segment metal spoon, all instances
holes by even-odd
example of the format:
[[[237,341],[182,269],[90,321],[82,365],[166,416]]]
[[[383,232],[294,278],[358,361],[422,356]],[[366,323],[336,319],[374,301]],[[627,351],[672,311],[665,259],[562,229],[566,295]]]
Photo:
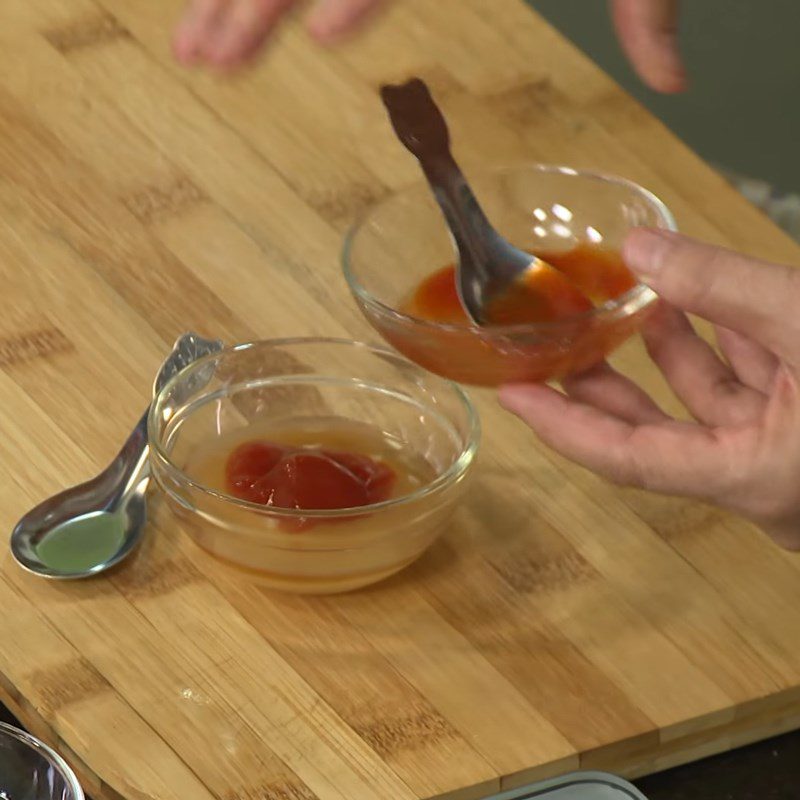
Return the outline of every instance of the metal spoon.
[[[475,324],[485,324],[487,307],[524,277],[529,293],[539,280],[546,282],[549,291],[536,294],[537,305],[544,310],[543,318],[559,316],[559,309],[570,308],[581,311],[591,308],[591,304],[564,274],[542,260],[513,246],[496,231],[487,218],[450,151],[449,132],[444,118],[423,81],[415,78],[402,85],[381,87],[381,96],[395,131],[402,144],[417,158],[453,237],[458,256],[457,271],[457,287],[462,306]],[[558,307],[553,306],[550,314],[551,298],[557,299]]]
[[[31,510],[18,522],[11,535],[11,551],[17,562],[27,571],[52,579],[78,579],[96,575],[118,564],[132,552],[143,536],[146,519],[146,492],[150,477],[147,423],[148,412],[145,412],[118,455],[103,472],[91,480],[53,496]],[[79,534],[93,524],[105,524],[118,544],[101,542],[104,548],[111,547],[112,552],[102,554],[97,563],[82,564],[75,568],[57,568],[49,566],[40,557],[41,547],[57,528],[63,537]],[[222,349],[222,342],[207,340],[188,332],[177,340],[170,355],[163,364],[154,383],[155,394],[176,374],[199,358]],[[91,562],[91,552],[87,556]]]

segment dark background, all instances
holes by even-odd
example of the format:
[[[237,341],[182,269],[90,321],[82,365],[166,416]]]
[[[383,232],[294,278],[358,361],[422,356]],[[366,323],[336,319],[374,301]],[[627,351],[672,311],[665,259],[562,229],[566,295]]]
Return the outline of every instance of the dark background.
[[[681,38],[691,83],[688,93],[680,96],[662,96],[645,89],[629,67],[616,42],[609,19],[606,0],[529,0],[531,5],[662,120],[707,161],[749,177],[765,180],[783,192],[800,192],[800,4],[795,0],[682,0]]]

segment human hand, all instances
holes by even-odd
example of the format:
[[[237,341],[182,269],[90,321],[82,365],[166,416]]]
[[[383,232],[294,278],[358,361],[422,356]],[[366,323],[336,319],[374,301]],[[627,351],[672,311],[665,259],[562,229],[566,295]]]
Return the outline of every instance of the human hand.
[[[611,13],[620,43],[640,78],[650,87],[660,92],[671,93],[679,92],[686,88],[686,75],[677,45],[678,0],[610,0]]]
[[[173,37],[173,49],[178,60],[185,64],[203,63],[221,69],[228,69],[240,66],[255,57],[278,22],[295,4],[295,0],[190,0]],[[321,43],[330,43],[353,30],[374,10],[382,4],[383,0],[318,0],[307,19],[307,27],[312,36]]]
[[[279,21],[295,4],[297,0],[189,0],[173,38],[173,49],[178,60],[185,64],[204,63],[220,69],[228,69],[240,66],[256,56]],[[686,79],[676,40],[678,0],[609,0],[613,19],[621,45],[639,75],[652,88],[667,94],[685,89]],[[320,43],[328,43],[358,27],[384,0],[319,0],[307,20],[308,30]]]
[[[664,299],[643,330],[648,352],[697,422],[678,421],[666,415],[640,387],[605,365],[564,381],[564,394],[543,385],[504,386],[500,396],[502,405],[522,418],[547,446],[620,484],[632,485],[667,494],[698,497],[740,513],[758,524],[785,548],[800,551],[800,270],[763,262],[663,231],[637,230],[630,235],[624,247],[625,262]],[[723,359],[695,333],[684,310],[714,322]]]

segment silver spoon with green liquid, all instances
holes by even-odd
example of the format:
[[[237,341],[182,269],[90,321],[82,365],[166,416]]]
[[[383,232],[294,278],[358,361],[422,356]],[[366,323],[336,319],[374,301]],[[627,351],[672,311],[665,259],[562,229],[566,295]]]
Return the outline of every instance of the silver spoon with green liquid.
[[[96,575],[118,564],[132,552],[143,536],[146,520],[146,493],[150,478],[146,412],[112,463],[95,478],[58,494],[32,509],[18,522],[11,535],[11,551],[17,562],[27,571],[52,579],[78,579]],[[157,375],[154,386],[156,393],[176,374],[201,357],[222,350],[222,342],[203,339],[195,334],[187,333],[179,339]]]

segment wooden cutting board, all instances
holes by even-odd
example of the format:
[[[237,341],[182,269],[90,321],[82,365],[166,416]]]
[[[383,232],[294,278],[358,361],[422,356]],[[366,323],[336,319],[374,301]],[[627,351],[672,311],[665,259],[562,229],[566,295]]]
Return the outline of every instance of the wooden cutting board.
[[[0,559],[0,694],[28,725],[70,757],[97,800],[279,800],[470,797],[581,766],[637,775],[781,731],[800,724],[800,559],[784,554],[742,522],[696,504],[619,490],[547,452],[485,392],[476,394],[486,433],[477,486],[449,538],[408,572],[372,590],[323,600],[275,596],[217,574],[155,501],[155,522],[137,559],[111,577],[69,586],[24,576],[4,551]],[[798,261],[798,249],[570,45],[515,0],[449,0],[401,1],[367,37],[335,53],[313,48],[298,26],[287,28],[261,67],[239,80],[221,80],[175,67],[168,52],[168,34],[179,0],[4,0],[0,36],[0,516],[5,531],[39,499],[95,473],[110,459],[147,402],[152,375],[175,336],[189,328],[233,342],[271,336],[323,334],[373,338],[351,302],[339,272],[338,255],[345,226],[370,202],[417,177],[413,162],[394,141],[375,93],[379,82],[417,74],[429,81],[451,120],[463,162],[541,160],[613,171],[640,182],[662,195],[686,232],[779,260]],[[672,409],[675,404],[635,343],[621,353],[617,362]]]

